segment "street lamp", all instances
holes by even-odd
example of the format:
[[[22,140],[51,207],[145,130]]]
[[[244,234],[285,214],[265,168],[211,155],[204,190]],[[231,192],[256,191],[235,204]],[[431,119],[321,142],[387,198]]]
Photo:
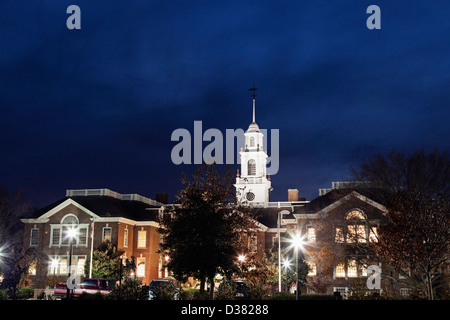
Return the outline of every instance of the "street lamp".
[[[243,264],[246,258],[244,254],[243,256],[242,254],[238,256],[238,259],[240,263],[241,269],[241,275],[243,272]]]
[[[72,279],[71,278],[72,260],[73,243],[73,239],[75,239],[77,235],[77,229],[74,227],[67,229],[67,238],[69,238],[69,245],[70,243],[69,252],[69,262],[68,260],[69,265],[68,276],[68,280]],[[70,297],[70,290],[68,285],[67,287],[67,299],[71,298]]]
[[[283,210],[277,213],[277,226],[278,246],[278,269],[279,279],[278,284],[279,288],[279,292],[281,292],[281,229],[280,231],[281,224],[283,217],[283,215],[288,215],[290,212],[287,210]]]
[[[53,289],[55,289],[55,281],[56,273],[56,269],[59,263],[59,259],[55,258],[54,257],[51,261],[51,267],[53,270]]]
[[[296,283],[296,300],[299,300],[299,265],[298,260],[299,254],[299,250],[303,250],[304,244],[303,238],[299,235],[298,231],[290,240],[291,244],[295,249],[296,270],[297,274]]]
[[[286,259],[283,262],[283,267],[285,268],[286,282],[286,289],[285,289],[288,294],[288,276],[287,271],[290,267],[290,261]]]

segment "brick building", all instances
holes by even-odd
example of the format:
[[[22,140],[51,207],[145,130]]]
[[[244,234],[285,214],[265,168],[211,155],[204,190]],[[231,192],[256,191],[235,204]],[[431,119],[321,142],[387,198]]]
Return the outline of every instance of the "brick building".
[[[148,283],[153,279],[160,278],[167,275],[162,267],[164,258],[158,253],[160,237],[157,231],[158,225],[156,218],[164,209],[164,204],[160,202],[135,194],[122,194],[106,189],[88,189],[86,190],[68,190],[65,198],[37,211],[31,216],[21,221],[25,224],[24,239],[24,245],[37,248],[44,258],[38,260],[36,265],[30,273],[30,278],[35,288],[45,288],[47,284],[47,279],[54,274],[62,278],[67,277],[69,264],[69,242],[68,233],[71,228],[76,228],[77,234],[73,241],[72,264],[76,266],[76,272],[82,276],[88,276],[85,272],[84,265],[90,259],[91,249],[97,247],[104,241],[110,240],[119,250],[125,251],[123,256],[129,258],[134,255],[136,264],[136,276],[142,279],[143,283]]]

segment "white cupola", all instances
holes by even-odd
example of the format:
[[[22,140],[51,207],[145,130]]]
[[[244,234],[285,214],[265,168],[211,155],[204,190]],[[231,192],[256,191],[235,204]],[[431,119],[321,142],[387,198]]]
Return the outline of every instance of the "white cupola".
[[[255,99],[256,95],[253,92],[253,115],[252,122],[245,133],[245,147],[240,151],[241,163],[241,169],[236,178],[236,195],[238,202],[243,203],[251,204],[259,206],[265,206],[269,201],[269,194],[272,189],[270,180],[266,178],[267,153],[264,149],[263,142],[263,134],[260,130],[255,120]],[[255,91],[257,89],[252,87],[251,91]]]

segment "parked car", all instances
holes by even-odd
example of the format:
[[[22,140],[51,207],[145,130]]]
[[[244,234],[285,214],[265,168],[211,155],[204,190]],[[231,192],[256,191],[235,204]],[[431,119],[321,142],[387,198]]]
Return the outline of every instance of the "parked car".
[[[173,282],[169,280],[163,279],[158,280],[152,280],[149,285],[149,300],[154,300],[158,299],[165,300],[178,300],[180,295],[178,287],[177,289]]]
[[[99,293],[103,295],[107,295],[113,291],[115,287],[115,281],[109,279],[87,278],[81,283],[76,285],[74,290],[70,292],[72,298],[77,298],[83,294],[95,294]],[[63,299],[67,297],[67,287],[66,283],[60,283],[56,285],[54,291],[54,297]]]
[[[249,288],[249,282],[246,280],[224,280],[219,286],[219,292],[221,291],[226,284],[232,284],[236,289],[236,298],[242,298],[249,293],[250,289]]]

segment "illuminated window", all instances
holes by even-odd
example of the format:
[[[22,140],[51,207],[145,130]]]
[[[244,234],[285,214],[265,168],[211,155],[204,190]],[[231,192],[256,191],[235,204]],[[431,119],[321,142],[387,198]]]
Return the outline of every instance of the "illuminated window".
[[[254,159],[250,159],[248,162],[248,175],[256,175],[256,163]]]
[[[62,274],[67,274],[68,272],[68,262],[67,264],[68,259],[66,258],[63,258],[59,259],[59,273]]]
[[[369,231],[369,241],[372,243],[374,243],[378,242],[378,237],[377,228],[375,227],[371,227]]]
[[[364,225],[348,225],[347,228],[348,228],[347,241],[349,243],[356,243],[354,242],[362,243],[366,243],[366,229]]]
[[[87,243],[87,228],[79,228],[78,231],[78,245],[86,245]]]
[[[145,258],[141,257],[139,257],[137,258],[136,271],[136,275],[139,277],[144,277],[145,275]]]
[[[354,211],[349,212],[346,217],[347,220],[364,220],[365,218],[361,211],[356,210],[352,210]]]
[[[63,226],[62,229],[62,235],[61,244],[64,245],[70,245],[69,242],[70,239],[72,242],[72,244],[75,244],[77,240],[76,237],[76,236],[71,238],[70,236],[69,236],[74,227],[72,226]],[[76,235],[78,234],[77,232]]]
[[[345,277],[345,264],[343,263],[338,264],[335,268],[335,277]]]
[[[252,253],[257,251],[257,235],[255,234],[251,234],[248,239],[248,247]]]
[[[308,227],[307,230],[307,242],[310,243],[315,243],[316,241],[316,239],[315,228],[311,227]]]
[[[361,276],[365,276],[363,277],[367,276],[367,266],[365,265],[361,265]]]
[[[138,242],[137,247],[140,248],[145,248],[146,246],[146,234],[147,232],[143,230],[139,231],[138,232]]]
[[[124,229],[124,247],[128,247],[128,229]]]
[[[84,274],[86,258],[84,257],[79,257],[77,263],[77,274],[83,275]]]
[[[36,262],[33,262],[30,266],[28,270],[28,274],[31,275],[36,275]]]
[[[406,288],[400,288],[400,295],[403,297],[408,297],[410,293],[410,289]]]
[[[317,273],[316,263],[312,262],[307,262],[309,268],[308,275],[309,276],[315,276]]]
[[[348,262],[347,275],[349,277],[357,277],[357,264],[355,260],[351,260]]]
[[[103,230],[103,236],[102,241],[111,241],[112,228],[110,227],[104,227]]]
[[[72,214],[68,214],[62,218],[60,225],[54,224],[50,225],[50,246],[69,246],[70,244],[69,231],[74,230],[76,231],[75,235],[72,239],[72,245],[83,245],[87,246],[87,232],[88,224],[79,224],[78,218]]]
[[[341,227],[336,227],[335,232],[335,242],[338,243],[344,243],[344,237],[343,228]]]

